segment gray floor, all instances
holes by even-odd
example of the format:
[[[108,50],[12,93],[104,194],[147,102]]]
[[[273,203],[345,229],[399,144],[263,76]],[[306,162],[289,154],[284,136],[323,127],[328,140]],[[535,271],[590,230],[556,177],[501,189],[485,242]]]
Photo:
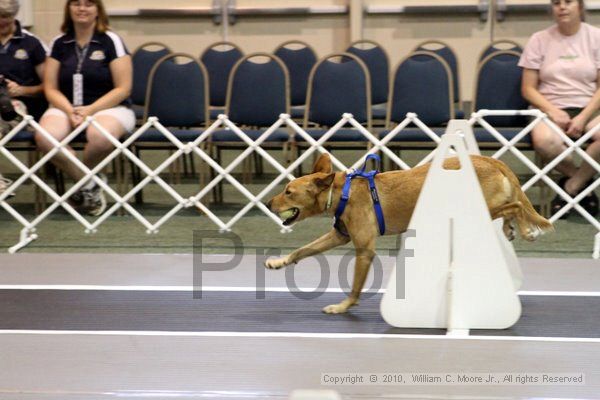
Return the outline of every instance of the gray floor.
[[[145,400],[178,398],[211,399],[286,398],[291,390],[301,388],[332,389],[320,383],[321,373],[421,372],[584,373],[586,384],[575,386],[439,386],[335,386],[345,399],[399,398],[466,399],[547,398],[600,399],[600,340],[592,338],[521,338],[483,337],[474,332],[467,338],[456,338],[440,335],[366,334],[325,334],[296,332],[216,331],[123,331],[101,332],[93,330],[64,332],[65,326],[55,323],[39,331],[0,330],[0,399],[83,400],[131,397]],[[19,254],[0,256],[0,284],[4,292],[19,291],[26,285],[41,285],[22,292],[38,295],[60,289],[85,289],[88,294],[99,285],[106,289],[139,289],[188,290],[194,284],[193,259],[190,255],[111,255]],[[589,316],[597,312],[597,296],[592,293],[600,289],[600,263],[592,260],[522,259],[525,292],[562,291],[579,293],[562,293],[560,297],[534,296],[537,302],[551,299],[565,305],[580,293],[582,299],[593,299],[572,312],[573,325],[577,324],[580,315]],[[229,288],[252,288],[264,278],[266,288],[286,288],[285,272],[263,270],[253,257],[244,257],[237,266],[215,264],[229,260],[231,256],[204,256],[203,267],[227,271],[202,272],[202,283],[221,296]],[[73,290],[66,299],[36,303],[35,311],[40,315],[51,314],[58,307],[64,307],[68,318],[84,317],[91,320],[119,307],[119,301],[109,308],[83,309]],[[316,262],[307,261],[294,268],[296,286],[306,288],[316,287],[320,276]],[[329,289],[335,292],[339,285],[338,273],[339,257],[328,256],[330,278]],[[395,259],[383,256],[381,278],[385,282]],[[316,308],[287,316],[292,320],[314,312],[314,319],[327,318]],[[3,302],[5,312],[19,306],[22,299]],[[252,316],[240,302],[238,314],[251,320]],[[290,303],[290,310],[303,308],[304,304]],[[70,287],[51,285],[78,285]]]
[[[271,271],[263,267],[263,256],[245,255],[236,263],[232,255],[148,254],[49,254],[30,253],[0,254],[0,285],[63,285],[190,286],[194,284],[194,256],[196,261],[196,272],[201,272],[203,286],[254,287],[264,279],[265,287],[286,287],[285,270]],[[600,291],[600,261],[589,258],[577,259],[521,258],[524,281],[521,290],[530,291],[568,291],[587,292]],[[325,271],[315,259],[306,259],[294,267],[294,281],[299,288],[317,287],[321,279],[321,271]],[[379,289],[382,285],[373,285],[376,270],[378,274],[377,282],[387,282],[395,257],[380,255],[381,268],[373,268],[365,287]],[[326,257],[330,288],[340,288],[339,268],[343,256],[329,255]],[[351,276],[352,266],[345,270]]]

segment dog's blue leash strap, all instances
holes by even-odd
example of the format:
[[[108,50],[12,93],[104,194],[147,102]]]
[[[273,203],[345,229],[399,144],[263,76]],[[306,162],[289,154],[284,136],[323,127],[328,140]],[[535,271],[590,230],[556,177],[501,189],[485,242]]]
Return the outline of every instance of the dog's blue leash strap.
[[[380,159],[378,155],[374,154],[369,154],[365,160],[365,163],[362,170],[362,175],[368,179],[370,191],[373,202],[376,215],[378,223],[380,235],[385,235],[385,222],[382,208],[380,202],[377,190],[375,183],[375,175],[379,174],[379,169]],[[367,173],[364,172],[368,159],[372,159],[376,161],[376,169]]]
[[[380,235],[385,235],[385,222],[382,209],[375,184],[374,177],[378,171],[373,171],[369,173],[369,185],[371,194],[378,223]]]
[[[375,154],[368,154],[362,167],[362,168],[356,171],[347,174],[343,188],[341,198],[335,213],[334,222],[334,228],[339,232],[346,236],[347,236],[339,227],[340,218],[344,211],[350,196],[350,191],[352,178],[359,177],[368,179],[370,191],[378,223],[380,235],[384,235],[385,231],[385,222],[374,179],[375,175],[380,172],[378,170],[380,160],[379,156]],[[369,159],[375,160],[377,164],[376,170],[368,172],[365,172],[367,163]]]
[[[342,231],[339,227],[340,218],[344,211],[350,195],[350,188],[352,179],[357,175],[357,172],[353,172],[346,175],[346,179],[344,185],[342,189],[342,194],[340,200],[336,209],[334,220],[334,228],[339,232],[345,236],[348,235]]]

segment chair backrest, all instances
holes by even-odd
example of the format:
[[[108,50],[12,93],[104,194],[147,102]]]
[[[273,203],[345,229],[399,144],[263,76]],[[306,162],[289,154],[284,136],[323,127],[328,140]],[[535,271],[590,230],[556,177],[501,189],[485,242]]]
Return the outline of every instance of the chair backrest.
[[[487,56],[479,63],[476,74],[475,93],[473,97],[474,101],[473,106],[474,110],[486,109],[493,110],[520,110],[528,108],[528,102],[522,97],[521,88],[522,68],[518,66],[520,55],[518,52],[510,51],[497,51]],[[522,126],[526,124],[526,118],[516,116],[514,117],[490,117],[485,119],[494,126]]]
[[[210,106],[222,107],[225,105],[229,75],[231,70],[237,61],[243,57],[243,53],[239,47],[232,43],[228,42],[216,42],[208,47],[201,55],[200,59],[208,71],[210,82]]]
[[[144,111],[144,122],[151,116],[156,116],[164,126],[191,127],[207,126],[209,122],[208,110],[209,88],[208,74],[205,67],[196,59],[190,55],[182,53],[173,53],[162,58],[157,62],[150,73],[149,82]],[[190,60],[186,63],[177,63],[174,58]]]
[[[317,61],[317,57],[313,48],[304,42],[295,40],[282,43],[275,49],[274,54],[283,61],[286,66],[289,73],[291,96],[291,106],[304,105],[306,100],[306,95],[308,84],[308,79],[311,70]]]
[[[355,55],[347,53],[335,53],[322,58],[313,68],[309,77],[309,83],[306,104],[307,108],[304,118],[304,128],[310,122],[325,126],[331,126],[340,121],[344,113],[351,113],[358,122],[363,123],[370,129],[372,124],[371,111],[371,93],[369,72],[365,64]],[[347,60],[344,62],[334,62],[335,59]]]
[[[478,62],[480,62],[489,55],[498,51],[502,51],[506,50],[513,51],[520,53],[522,53],[523,49],[521,45],[514,41],[506,39],[500,39],[492,42],[482,50],[478,59]]]
[[[171,49],[164,44],[157,42],[148,42],[138,47],[134,52],[132,56],[133,72],[133,81],[131,95],[132,102],[136,105],[143,105],[146,97],[148,79],[153,66],[161,58],[171,53]]]
[[[360,58],[365,64],[369,70],[371,82],[371,99],[373,104],[377,104],[386,103],[388,99],[389,81],[389,58],[385,50],[376,42],[369,40],[360,40],[351,43],[346,52],[353,54]]]
[[[449,66],[452,73],[453,83],[453,94],[455,102],[459,102],[461,99],[460,93],[459,70],[458,60],[455,51],[445,42],[437,40],[428,40],[416,46],[413,51],[429,51],[434,53],[443,58]]]
[[[399,64],[393,74],[390,88],[386,126],[391,127],[391,122],[397,123],[403,121],[409,112],[414,112],[422,122],[429,126],[439,126],[448,122],[454,114],[453,82],[452,73],[448,64],[443,58],[434,53],[427,51],[417,51],[404,58]]]
[[[278,120],[281,113],[289,113],[290,105],[290,89],[288,72],[284,63],[276,56],[266,53],[254,53],[244,57],[236,63],[231,72],[228,85],[226,105],[226,113],[231,121],[237,124],[250,126],[265,127],[270,126]],[[258,62],[265,58],[269,58],[267,62]]]

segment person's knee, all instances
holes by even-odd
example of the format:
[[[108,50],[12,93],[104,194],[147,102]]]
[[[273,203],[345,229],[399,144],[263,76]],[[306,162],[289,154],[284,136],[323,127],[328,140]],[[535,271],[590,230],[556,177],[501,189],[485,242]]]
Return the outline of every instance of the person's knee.
[[[107,152],[113,150],[115,147],[111,142],[104,134],[94,127],[89,127],[86,133],[88,145],[91,150],[101,152]]]
[[[54,148],[54,144],[52,142],[47,136],[47,135],[40,133],[42,132],[37,131],[34,136],[34,138],[36,145],[38,149],[39,150],[45,153],[49,151],[53,148]]]
[[[564,144],[558,136],[552,132],[551,134],[540,134],[533,136],[532,140],[534,148],[536,151],[544,156],[554,156],[560,153],[564,150],[565,146]]]
[[[43,131],[36,130],[34,137],[37,146],[40,151],[47,152],[55,147],[51,138],[53,138],[57,141],[59,141],[69,133],[70,126],[67,120],[53,116],[43,116],[40,122],[40,125]]]
[[[546,158],[553,157],[561,152],[562,148],[555,143],[551,141],[547,141],[545,142],[533,142],[533,146],[536,152],[537,152]]]

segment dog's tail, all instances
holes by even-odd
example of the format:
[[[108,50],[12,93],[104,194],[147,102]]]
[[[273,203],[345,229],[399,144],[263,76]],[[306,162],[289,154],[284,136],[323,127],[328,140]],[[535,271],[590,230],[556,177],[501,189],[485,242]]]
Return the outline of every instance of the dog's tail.
[[[508,179],[516,201],[518,201],[521,205],[521,215],[528,225],[530,232],[538,231],[542,233],[552,232],[555,229],[552,223],[537,212],[526,195],[521,188],[519,180],[510,168],[503,162],[495,159],[491,159],[496,165],[504,176]]]

